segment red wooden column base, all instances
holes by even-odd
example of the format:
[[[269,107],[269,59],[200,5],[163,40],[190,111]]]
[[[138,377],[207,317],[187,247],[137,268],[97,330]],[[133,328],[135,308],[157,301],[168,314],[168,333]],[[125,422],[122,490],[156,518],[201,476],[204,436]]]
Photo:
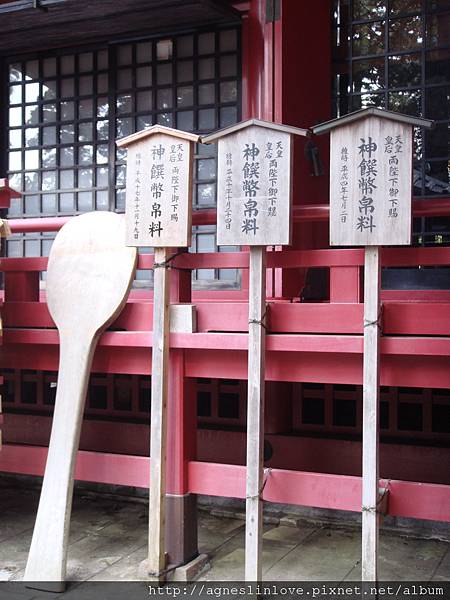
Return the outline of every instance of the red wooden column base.
[[[166,549],[168,557],[168,563],[169,567],[185,565],[194,559],[199,555],[198,548],[197,521],[197,495],[189,493],[184,495],[166,495]]]
[[[168,556],[168,562],[170,566],[186,564],[198,556],[197,515],[197,496],[189,492],[188,469],[189,460],[195,459],[196,445],[196,406],[195,379],[185,378],[184,365],[184,351],[172,349],[170,354],[169,390],[168,411],[168,447],[166,485],[166,549]]]
[[[9,187],[8,180],[2,178],[0,181],[0,209],[8,209],[11,204],[11,199],[18,198],[22,195],[20,193]],[[3,423],[2,407],[1,398],[0,396],[0,451],[2,446],[2,436],[1,427]],[[3,242],[0,234],[0,256],[5,255],[4,243]],[[3,341],[2,336],[3,336],[1,316],[0,317],[0,346]],[[0,385],[2,386],[4,381],[3,377],[0,375]],[[2,306],[2,302],[0,302],[0,306]],[[0,233],[3,234],[3,231]]]

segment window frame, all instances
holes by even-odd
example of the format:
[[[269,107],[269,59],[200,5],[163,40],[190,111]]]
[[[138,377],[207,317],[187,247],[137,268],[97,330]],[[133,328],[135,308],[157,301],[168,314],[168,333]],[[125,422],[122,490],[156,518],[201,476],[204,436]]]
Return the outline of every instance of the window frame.
[[[60,88],[64,78],[58,68],[55,78],[57,89],[55,101],[58,110],[57,119],[50,124],[56,127],[57,141],[52,147],[57,149],[56,165],[50,169],[56,172],[57,186],[46,193],[56,195],[55,211],[43,213],[42,207],[43,191],[40,174],[36,193],[26,192],[20,200],[18,218],[30,216],[65,216],[81,214],[77,200],[78,194],[86,191],[92,194],[90,210],[95,209],[96,179],[97,168],[108,167],[108,180],[106,189],[108,194],[107,209],[123,213],[124,207],[117,204],[116,195],[125,186],[117,184],[117,174],[125,161],[118,159],[115,142],[117,121],[121,117],[118,112],[116,98],[127,91],[118,88],[119,70],[127,68],[118,65],[118,49],[129,44],[132,49],[132,77],[130,93],[133,97],[132,112],[125,117],[131,118],[135,129],[140,112],[137,106],[137,96],[139,89],[136,84],[136,74],[139,64],[150,66],[152,73],[151,85],[147,86],[153,100],[150,112],[152,123],[157,122],[157,115],[164,113],[157,107],[157,95],[159,89],[168,89],[172,95],[172,107],[169,109],[174,119],[183,108],[177,105],[177,90],[181,87],[193,87],[193,104],[187,108],[193,112],[194,130],[204,134],[212,129],[199,129],[198,119],[202,110],[214,110],[214,129],[227,125],[219,120],[228,108],[235,111],[235,120],[239,121],[242,114],[242,27],[234,22],[194,28],[181,29],[130,39],[119,37],[106,43],[78,45],[66,48],[44,49],[31,53],[7,56],[0,59],[1,76],[5,93],[5,107],[0,117],[6,125],[1,142],[4,172],[7,172],[9,152],[9,65],[19,62],[23,65],[28,61],[38,60],[39,69],[38,80],[41,86],[44,80],[42,65],[44,59],[54,57],[58,60],[63,56],[78,55],[94,52],[94,63],[89,75],[94,76],[94,86],[89,96],[93,100],[95,107],[91,117],[80,121],[77,107],[72,120],[77,135],[80,123],[91,123],[94,132],[92,141],[82,142],[75,133],[73,142],[65,144],[57,137],[61,124],[60,105],[63,100]],[[85,189],[78,186],[65,190],[60,187],[59,174],[64,168],[59,157],[60,148],[73,146],[77,151],[84,145],[93,146],[94,160],[86,168],[92,169],[93,185]],[[105,95],[98,91],[95,83],[98,74],[103,72],[108,75],[108,139],[104,142],[108,149],[108,160],[103,164],[96,164],[95,154],[99,140],[96,135],[96,126],[98,119],[96,112],[96,99]],[[215,185],[217,180],[217,159],[204,155],[196,149],[193,185],[196,193],[201,185]],[[175,50],[167,61],[156,60],[157,42],[169,39],[175,40],[185,36],[191,36],[194,44],[191,56],[178,57]],[[40,255],[45,255],[43,248],[54,235],[50,234],[15,235],[9,243],[18,243],[17,252],[25,256],[25,241],[39,243]],[[216,269],[213,280],[199,283],[197,274],[193,274],[195,286],[199,288],[237,290],[241,287],[238,273],[233,283],[230,279],[218,281],[219,273]],[[177,82],[176,73],[179,60],[193,61],[192,81]],[[156,70],[160,64],[170,64],[172,71],[172,82],[160,86],[155,78]],[[198,76],[199,63],[202,59],[212,60],[214,64],[213,77],[200,80]],[[150,42],[152,50],[151,60],[138,63],[136,53],[137,44]],[[214,85],[214,101],[206,104],[200,104],[199,91],[201,85]],[[24,161],[25,146],[24,139],[26,130],[31,128],[26,123],[22,111],[22,121],[17,130],[21,132],[22,178],[26,172]],[[215,160],[213,177],[200,177],[198,170],[201,161]],[[214,45],[211,51],[200,54],[198,45],[203,35],[214,34]],[[236,96],[222,102],[221,95],[221,85],[228,82],[236,83]],[[37,214],[25,214],[26,197],[38,195],[39,209]],[[73,210],[61,210],[59,199],[62,193],[74,194]],[[229,56],[235,60],[235,73],[226,74],[220,71],[221,60]],[[67,99],[77,104],[80,97],[78,83],[82,74],[75,63],[74,75],[75,85],[74,95]],[[222,47],[222,33],[226,31],[236,31],[235,46]],[[108,54],[108,66],[104,69],[98,69],[96,53],[105,49]],[[216,206],[217,189],[214,189],[214,202],[208,205],[199,203],[195,192],[194,210]],[[39,119],[39,144],[32,149],[42,150],[43,120]],[[74,164],[70,167],[76,178],[82,167],[79,160],[74,157]],[[22,99],[20,106],[23,112],[26,105],[24,93],[25,80],[21,79]],[[46,171],[40,154],[38,174]],[[40,107],[47,103],[41,94],[36,105]],[[194,240],[200,228],[193,228]],[[215,156],[216,149],[213,145],[212,151]],[[214,250],[219,251],[216,242]],[[210,234],[215,234],[212,227]]]

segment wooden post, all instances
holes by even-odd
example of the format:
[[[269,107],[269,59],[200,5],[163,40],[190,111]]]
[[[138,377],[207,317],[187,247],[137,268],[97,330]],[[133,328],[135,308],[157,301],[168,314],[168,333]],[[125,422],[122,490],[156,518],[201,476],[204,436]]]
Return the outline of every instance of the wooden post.
[[[266,247],[288,245],[292,242],[292,135],[308,136],[307,130],[254,119],[250,119],[219,131],[201,139],[205,144],[218,140],[218,184],[217,239],[219,245],[250,245],[249,284],[248,391],[247,449],[246,518],[245,580],[257,582],[262,580],[263,470],[265,367],[265,345]]]
[[[362,478],[362,581],[377,581],[378,575],[377,565],[379,529],[378,498],[379,490],[379,385],[380,371],[379,367],[380,359],[379,341],[380,335],[380,299],[381,275],[379,246],[365,247],[364,288],[364,351],[363,374],[363,455]]]
[[[149,542],[148,569],[150,577],[160,580],[164,580],[164,572],[166,567],[165,550],[165,476],[166,472],[167,404],[169,340],[169,272],[167,264],[168,248],[155,248],[153,323],[152,373],[151,386],[151,417],[149,515]]]
[[[266,270],[266,249],[262,246],[250,247],[249,282],[249,326],[248,349],[248,395],[247,418],[247,448],[246,509],[245,581],[262,581],[262,555],[263,509],[262,495],[263,479],[264,415],[265,365],[265,318],[266,304],[265,300]]]
[[[126,220],[126,243],[131,246],[154,247],[154,300],[151,403],[151,414],[149,526],[149,558],[143,562],[151,579],[164,581],[166,572],[165,523],[166,458],[169,339],[169,294],[168,249],[189,247],[191,243],[193,148],[199,136],[159,125],[154,126],[117,141],[118,147],[127,147]]]
[[[331,131],[330,148],[330,246],[365,246],[364,334],[363,381],[363,440],[362,497],[362,581],[377,581],[378,536],[379,532],[378,502],[379,462],[379,412],[380,352],[379,347],[380,325],[380,296],[381,278],[379,248],[386,245],[407,245],[411,244],[412,146],[412,126],[432,127],[432,121],[370,107],[313,127],[313,133],[320,134]]]

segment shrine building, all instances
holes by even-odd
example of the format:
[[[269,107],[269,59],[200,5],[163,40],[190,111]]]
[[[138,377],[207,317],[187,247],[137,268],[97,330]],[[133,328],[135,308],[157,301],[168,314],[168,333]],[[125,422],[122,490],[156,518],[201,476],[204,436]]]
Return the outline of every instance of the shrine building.
[[[1,358],[2,396],[0,472],[42,477],[52,421],[59,356],[58,336],[45,302],[47,258],[56,233],[70,217],[93,210],[125,212],[126,150],[115,141],[157,124],[204,136],[251,118],[308,130],[319,124],[370,106],[434,121],[433,129],[413,128],[412,246],[382,248],[380,435],[380,486],[390,491],[385,515],[421,524],[450,521],[450,178],[449,174],[450,4],[444,0],[323,0],[312,2],[293,0],[102,0],[0,0],[0,207],[12,233],[2,244]],[[267,248],[266,293],[267,305],[264,464],[272,470],[264,491],[265,504],[296,506],[301,510],[361,512],[364,248],[329,247],[330,148],[329,133],[294,138],[292,244]],[[192,247],[172,260],[170,302],[194,304],[196,317],[191,333],[171,333],[169,378],[167,484],[168,553],[171,563],[184,564],[197,555],[197,498],[245,499],[246,456],[249,247],[217,245],[217,144],[194,143]],[[83,422],[76,479],[85,482],[148,488],[153,280],[153,257],[149,248],[140,248],[136,277],[125,309],[100,339],[94,358]]]

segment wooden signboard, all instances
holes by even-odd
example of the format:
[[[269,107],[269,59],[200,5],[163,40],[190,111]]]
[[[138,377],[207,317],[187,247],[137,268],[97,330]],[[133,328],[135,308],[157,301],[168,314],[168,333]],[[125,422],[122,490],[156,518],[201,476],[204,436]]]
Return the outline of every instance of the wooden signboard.
[[[154,247],[153,345],[152,350],[150,474],[149,520],[149,544],[147,570],[151,580],[165,581],[166,575],[165,536],[165,496],[168,369],[169,347],[169,314],[170,258],[168,248],[188,247],[191,242],[193,144],[200,138],[196,135],[156,125],[148,129],[117,141],[118,146],[127,148],[126,211],[127,235],[127,245]]]
[[[246,534],[245,563],[245,581],[260,581],[262,577],[262,509],[264,422],[265,352],[266,276],[266,245],[288,245],[291,240],[292,135],[307,136],[307,130],[252,119],[202,138],[203,143],[218,141],[218,185],[217,240],[219,245],[250,245],[249,280],[248,394],[247,423]]]
[[[411,127],[405,124],[373,117],[340,127],[332,135],[330,158],[331,162],[331,188],[333,197],[330,203],[330,245],[353,245],[374,246],[390,244],[403,245],[411,243],[411,204],[412,144]]]
[[[236,126],[235,130],[218,139],[218,181],[217,240],[219,245],[246,245],[253,246],[286,245],[291,244],[291,196],[292,178],[291,169],[292,131],[288,128],[269,128],[258,125],[256,121],[252,121],[243,129]],[[215,134],[204,139],[212,139]]]
[[[314,127],[312,132],[319,134],[331,131],[330,148],[330,246],[360,246],[409,245],[411,241],[412,131],[413,125],[430,127],[432,122],[374,108],[368,108]]]
[[[184,247],[191,245],[191,210],[186,201],[191,196],[193,153],[193,142],[197,141],[198,136],[161,126],[155,126],[117,141],[119,147],[127,147],[126,210],[126,242],[129,246],[152,247]]]
[[[331,131],[330,155],[330,246],[365,246],[364,299],[363,414],[362,516],[362,581],[378,581],[379,495],[379,408],[380,358],[379,343],[381,324],[380,302],[381,270],[379,247],[383,245],[408,245],[411,241],[412,157],[412,126],[431,127],[431,121],[373,108],[368,108],[314,127],[313,132],[319,134]]]

